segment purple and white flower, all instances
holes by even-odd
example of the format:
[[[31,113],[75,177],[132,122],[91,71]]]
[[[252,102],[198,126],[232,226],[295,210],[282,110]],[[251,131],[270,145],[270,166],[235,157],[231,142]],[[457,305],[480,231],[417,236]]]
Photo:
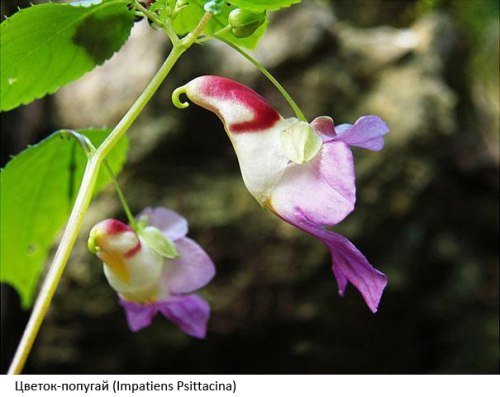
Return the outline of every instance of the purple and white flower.
[[[382,150],[384,143],[384,136],[388,131],[387,125],[377,116],[372,115],[359,118],[353,125],[343,124],[335,127],[332,119],[323,115],[309,123],[293,118],[285,119],[261,96],[249,88],[237,82],[218,76],[201,76],[174,91],[174,97],[184,92],[191,101],[217,114],[222,121],[237,155],[244,182],[249,191],[259,203],[285,221],[318,238],[328,247],[332,257],[332,269],[337,281],[340,295],[344,294],[348,282],[352,283],[359,291],[372,312],[376,312],[387,280],[384,274],[373,268],[361,252],[347,238],[324,228],[340,223],[355,207],[355,177],[353,156],[349,146],[355,146],[375,151]]]
[[[210,314],[210,307],[204,299],[193,292],[205,286],[215,275],[214,264],[204,250],[194,241],[186,236],[188,231],[188,223],[183,217],[171,210],[159,207],[146,209],[138,215],[139,227],[137,231],[120,221],[109,219],[100,222],[91,229],[89,240],[89,249],[103,261],[105,275],[110,285],[118,294],[120,303],[125,311],[129,327],[134,332],[150,325],[155,315],[160,313],[175,324],[185,333],[196,338],[205,338],[207,325]]]

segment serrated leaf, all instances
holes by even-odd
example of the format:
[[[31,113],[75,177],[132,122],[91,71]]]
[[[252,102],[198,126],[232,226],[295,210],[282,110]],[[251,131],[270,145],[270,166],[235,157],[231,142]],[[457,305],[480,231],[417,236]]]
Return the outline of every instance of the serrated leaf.
[[[1,191],[0,202],[0,281],[10,283],[19,292],[23,307],[28,308],[31,302],[43,267],[55,238],[67,220],[80,184],[86,163],[86,157],[76,141],[59,133],[54,133],[43,141],[26,149],[7,163],[6,167],[0,171],[0,187]],[[108,155],[107,160],[115,174],[120,171],[125,161],[128,144],[125,136]],[[98,147],[108,134],[110,130],[83,130],[79,132],[87,136]],[[103,189],[111,179],[102,166],[96,187],[96,192]]]
[[[62,4],[40,4],[19,11],[0,24],[0,46],[1,50],[0,69],[0,111],[6,111],[54,92],[62,86],[78,78],[110,58],[126,41],[134,22],[134,13],[127,8],[128,0],[96,0],[89,2]]]
[[[301,0],[232,0],[228,2],[234,6],[243,9],[256,12],[273,11],[288,7],[292,5],[297,4],[301,2]]]
[[[201,0],[191,0],[188,5],[179,12],[173,22],[173,27],[177,34],[184,35],[194,30],[203,16],[205,12],[203,8],[205,1]],[[222,33],[221,36],[233,43],[239,46],[250,49],[254,49],[267,28],[267,19],[266,22],[261,26],[250,36],[243,38],[237,38],[229,31]],[[228,19],[230,12],[236,7],[224,4],[221,14],[213,15],[204,30],[204,33],[211,34],[219,31],[229,25]]]
[[[146,226],[138,230],[138,234],[141,239],[152,249],[163,257],[172,259],[178,257],[179,254],[173,242],[166,238],[164,234],[161,231],[161,230],[153,226]]]

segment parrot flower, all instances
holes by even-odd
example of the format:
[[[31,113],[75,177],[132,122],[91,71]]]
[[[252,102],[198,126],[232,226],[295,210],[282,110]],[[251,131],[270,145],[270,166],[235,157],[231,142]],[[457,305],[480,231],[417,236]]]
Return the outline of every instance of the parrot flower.
[[[188,229],[188,223],[182,216],[169,209],[159,207],[146,209],[138,215],[138,231],[134,230],[129,226],[117,220],[109,219],[100,222],[93,227],[90,233],[88,245],[90,251],[98,256],[103,262],[104,273],[110,285],[118,293],[120,305],[124,308],[129,328],[134,332],[150,325],[154,316],[159,313],[174,323],[186,334],[200,339],[205,337],[210,310],[208,303],[198,295],[192,292],[206,285],[215,275],[215,267],[210,258],[198,244],[186,236]]]
[[[217,114],[223,124],[237,155],[243,179],[248,190],[261,205],[285,221],[321,240],[328,248],[332,257],[332,270],[338,284],[339,294],[343,297],[348,281],[357,288],[371,311],[376,313],[387,279],[385,275],[372,267],[363,254],[346,238],[325,228],[339,223],[354,209],[355,197],[355,178],[353,156],[349,146],[355,146],[375,151],[381,150],[384,144],[383,136],[388,132],[388,126],[377,116],[372,115],[359,118],[354,125],[344,124],[335,127],[332,119],[323,115],[309,123],[293,118],[285,119],[261,96],[249,88],[237,82],[218,76],[200,76],[174,91],[173,103],[181,109],[189,105],[179,100],[180,94],[185,94],[192,102]]]

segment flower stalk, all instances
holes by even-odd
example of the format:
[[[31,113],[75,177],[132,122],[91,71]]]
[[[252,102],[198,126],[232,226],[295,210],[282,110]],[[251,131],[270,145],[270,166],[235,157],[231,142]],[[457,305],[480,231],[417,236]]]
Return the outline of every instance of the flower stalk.
[[[301,109],[286,90],[272,74],[258,61],[247,52],[218,34],[214,34],[213,37],[227,45],[232,48],[240,54],[250,62],[273,84],[290,106],[299,120],[306,122],[308,121]]]
[[[106,139],[94,153],[89,153],[88,158],[81,185],[68,221],[55,255],[35,303],[30,317],[7,374],[20,374],[23,369],[56,290],[80,230],[94,191],[99,171],[106,157],[134,122],[165,79],[182,54],[194,44],[213,14],[206,12],[194,31],[173,45],[172,49],[168,56],[155,75],[139,97]]]

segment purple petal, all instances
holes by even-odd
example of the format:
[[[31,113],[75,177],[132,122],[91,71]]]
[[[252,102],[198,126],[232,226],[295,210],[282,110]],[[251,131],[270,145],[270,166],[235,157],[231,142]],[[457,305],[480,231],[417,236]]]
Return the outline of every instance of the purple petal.
[[[211,259],[201,247],[194,241],[186,237],[176,241],[176,247],[179,253],[179,257],[169,261],[163,272],[162,277],[163,283],[169,293],[188,293],[198,289],[204,286],[212,279],[215,274],[215,267]]]
[[[159,312],[165,317],[179,327],[182,331],[191,336],[201,339],[205,338],[207,325],[210,313],[210,308],[208,303],[198,295],[193,294],[182,296],[171,295],[166,300],[152,303],[144,304],[128,301],[120,297],[119,300],[120,305],[125,309],[126,316],[130,330],[135,332],[150,325],[154,316]]]
[[[173,296],[167,301],[157,303],[158,310],[168,319],[178,326],[182,331],[189,335],[202,340],[206,335],[207,325],[210,314],[210,308],[208,303],[199,296],[195,294],[190,295],[182,296]]]
[[[149,224],[156,227],[161,230],[166,237],[171,240],[174,241],[180,238],[185,237],[188,231],[188,223],[186,219],[174,211],[163,207],[158,207],[154,208],[148,207],[138,214],[137,219],[139,219],[144,216],[147,216]]]
[[[384,274],[372,267],[363,254],[346,238],[339,234],[324,229],[319,225],[313,224],[306,218],[304,214],[297,212],[294,218],[284,218],[285,221],[311,234],[319,239],[328,246],[332,259],[332,270],[337,280],[339,288],[339,294],[343,296],[348,281],[356,287],[363,297],[370,310],[375,313],[377,311],[384,288],[387,284],[387,278]]]
[[[157,311],[153,305],[147,305],[141,304],[134,302],[128,301],[119,296],[119,301],[120,305],[124,308],[129,328],[131,331],[135,332],[150,325]]]
[[[343,297],[347,286],[348,284],[348,280],[344,274],[338,266],[334,266],[332,262],[332,270],[336,279],[338,287],[338,291],[339,295]],[[333,254],[332,256],[332,261],[333,259]]]
[[[336,130],[337,136],[333,139],[336,141],[341,141],[349,145],[368,149],[374,151],[378,151],[382,149],[384,145],[384,140],[383,136],[389,132],[389,128],[381,118],[373,115],[360,117],[353,125],[344,124],[337,127]]]
[[[314,234],[327,245],[332,256],[332,269],[338,283],[340,296],[343,296],[348,281],[352,283],[360,292],[371,311],[375,313],[377,311],[383,291],[387,284],[387,279],[386,275],[372,267],[364,255],[346,238],[342,235],[324,230],[321,230]]]
[[[292,164],[288,166],[278,184],[273,192],[269,203],[272,210],[287,218],[293,218],[298,210],[312,223],[332,226],[343,220],[354,209],[355,195],[355,180],[352,153],[348,146],[342,142],[331,141],[324,143],[319,153],[311,162],[304,164]]]

